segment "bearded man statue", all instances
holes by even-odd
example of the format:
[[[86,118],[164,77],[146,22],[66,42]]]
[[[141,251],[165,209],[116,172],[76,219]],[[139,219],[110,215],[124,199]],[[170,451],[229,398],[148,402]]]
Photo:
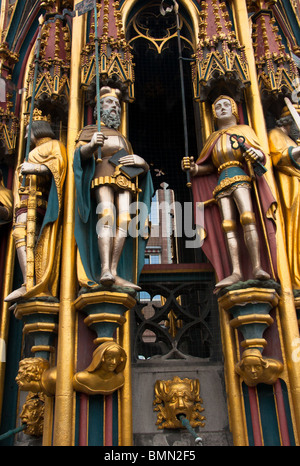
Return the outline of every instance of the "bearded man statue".
[[[122,92],[118,89],[105,86],[100,89],[101,117],[101,129],[99,133],[97,125],[90,125],[83,128],[78,137],[73,165],[76,191],[75,236],[79,253],[77,270],[79,283],[83,288],[94,288],[100,285],[110,288],[112,286],[129,287],[135,290],[140,289],[133,281],[133,272],[135,265],[133,261],[133,238],[128,236],[128,227],[131,221],[131,204],[136,201],[139,194],[139,200],[148,211],[153,193],[153,187],[148,165],[142,157],[134,155],[129,142],[118,130],[121,120],[121,110]],[[140,260],[137,266],[140,272],[143,265],[144,252],[142,250],[139,255]],[[125,167],[134,169],[132,174],[124,171]],[[98,148],[101,148],[101,160],[97,155]],[[125,246],[128,250],[121,258]]]

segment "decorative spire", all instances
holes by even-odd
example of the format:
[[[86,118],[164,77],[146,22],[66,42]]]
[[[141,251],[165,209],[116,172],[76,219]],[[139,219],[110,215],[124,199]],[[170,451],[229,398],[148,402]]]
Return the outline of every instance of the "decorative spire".
[[[222,82],[224,85],[235,89],[235,99],[239,100],[242,89],[249,83],[247,63],[243,47],[239,43],[234,33],[227,8],[226,3],[218,0],[207,0],[201,2],[199,34],[199,41],[195,55],[196,63],[193,69],[193,77],[195,98],[202,100],[206,100],[211,91]]]
[[[248,10],[255,13],[252,17],[253,27],[253,42],[259,85],[263,102],[271,102],[275,100],[282,99],[283,96],[292,94],[294,89],[293,84],[298,76],[297,66],[283,44],[282,39],[271,8],[275,4],[277,0],[254,0],[247,0]]]
[[[99,55],[99,71],[101,80],[104,81],[114,76],[121,82],[128,86],[129,97],[130,101],[134,99],[133,90],[133,84],[134,78],[131,48],[125,38],[118,1],[108,0],[104,0],[97,5],[98,15],[98,19]],[[94,13],[92,10],[90,25],[89,41],[84,48],[82,52],[82,85],[86,90],[91,86],[92,88],[95,78],[95,44],[94,40],[95,36],[95,22]]]
[[[69,96],[69,81],[70,69],[71,47],[71,40],[70,29],[67,20],[67,16],[62,14],[63,8],[70,7],[72,2],[65,0],[43,0],[41,4],[46,10],[41,32],[41,38],[39,68],[35,92],[35,103],[38,107],[49,111],[49,103],[53,112],[60,116],[58,117],[66,116],[67,112]],[[28,80],[27,99],[29,108],[31,97],[33,92],[32,85],[35,65],[32,62]]]
[[[18,126],[18,120],[15,114],[12,110],[13,104],[12,98],[13,96],[12,92],[13,86],[11,79],[13,69],[18,60],[18,54],[10,51],[6,42],[0,43],[0,139],[5,149],[1,148],[1,160],[3,159],[8,163],[13,162],[11,155],[15,152]]]

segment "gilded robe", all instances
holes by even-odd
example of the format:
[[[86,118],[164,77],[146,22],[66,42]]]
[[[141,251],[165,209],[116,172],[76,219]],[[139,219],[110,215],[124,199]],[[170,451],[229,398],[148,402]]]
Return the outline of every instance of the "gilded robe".
[[[37,192],[42,192],[41,197],[38,193],[37,200],[37,216],[39,211],[43,219],[39,230],[34,252],[35,284],[23,297],[23,299],[40,296],[57,297],[59,281],[59,271],[61,250],[62,230],[63,190],[67,167],[67,158],[65,146],[60,141],[47,138],[42,140],[38,140],[37,146],[29,153],[28,160],[29,163],[41,164],[45,166],[49,169],[49,175],[42,176],[30,175],[26,175],[26,185],[28,185],[31,176],[36,176]],[[15,194],[15,215],[23,211],[27,211],[27,196],[20,193],[20,189],[23,178],[19,169],[16,172],[16,181],[15,186],[19,186]]]
[[[286,246],[292,281],[293,288],[300,290],[300,238],[299,234],[300,216],[300,164],[295,161],[292,155],[292,150],[297,144],[286,134],[279,128],[274,128],[269,133],[268,139],[269,139],[270,154],[275,174],[283,214]]]

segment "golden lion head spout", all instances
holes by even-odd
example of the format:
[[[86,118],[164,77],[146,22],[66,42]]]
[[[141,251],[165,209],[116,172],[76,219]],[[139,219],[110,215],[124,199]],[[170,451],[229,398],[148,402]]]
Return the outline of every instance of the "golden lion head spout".
[[[200,385],[199,380],[186,378],[182,379],[176,375],[172,380],[164,381],[158,380],[155,385],[154,411],[158,411],[156,424],[159,429],[167,428],[171,428],[175,429],[183,427],[179,419],[179,415],[183,415],[189,420],[191,427],[204,426],[205,417],[200,414],[204,409],[201,405],[203,402],[199,395],[200,393]]]

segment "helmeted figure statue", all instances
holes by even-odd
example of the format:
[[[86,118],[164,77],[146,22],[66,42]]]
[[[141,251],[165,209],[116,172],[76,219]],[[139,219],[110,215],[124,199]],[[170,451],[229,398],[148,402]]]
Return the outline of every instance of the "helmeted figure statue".
[[[286,243],[286,247],[292,280],[292,285],[295,290],[300,290],[300,241],[298,229],[299,229],[300,207],[300,148],[296,142],[299,138],[300,134],[298,129],[287,107],[284,107],[281,117],[276,123],[276,127],[270,131],[268,136],[271,160],[273,165],[283,214]],[[297,110],[300,115],[300,107],[297,105]]]
[[[246,162],[265,164],[265,157],[255,134],[251,127],[239,124],[238,110],[235,101],[228,96],[221,95],[213,104],[213,116],[218,129],[208,138],[198,159],[195,163],[193,158],[185,157],[182,162],[182,170],[189,170],[192,177],[192,184],[194,201],[206,201],[212,198],[218,204],[206,208],[204,216],[206,238],[204,242],[203,249],[216,271],[219,281],[216,285],[217,289],[232,285],[244,279],[267,280],[271,277],[266,269],[269,265],[267,259],[262,267],[262,252],[258,229],[258,216],[255,212],[255,206],[252,199],[252,181],[251,174],[247,172]],[[263,193],[261,197],[263,212],[267,211],[274,201],[273,197],[263,176],[259,176],[258,182]],[[268,229],[270,244],[274,247],[275,237],[273,226],[269,224]],[[244,147],[235,147],[234,142],[241,139],[244,141]],[[239,243],[244,240],[248,254],[244,253]],[[240,222],[236,222],[238,212]],[[251,264],[250,270],[248,264]]]
[[[131,204],[139,194],[139,201],[149,208],[153,191],[152,182],[148,165],[143,158],[133,154],[130,143],[118,130],[120,123],[122,91],[104,85],[100,91],[101,113],[101,132],[97,131],[97,125],[90,125],[83,128],[79,135],[73,163],[76,190],[75,235],[79,253],[78,264],[78,279],[81,286],[85,288],[92,288],[101,285],[109,288],[113,285],[138,289],[138,285],[132,282],[133,258],[133,238],[128,235],[128,227],[131,221]],[[129,248],[124,260],[121,259],[124,248]],[[101,147],[101,160],[97,159],[97,149]],[[125,167],[134,169],[131,175],[124,171]],[[143,260],[144,255],[142,251],[139,260]]]
[[[60,250],[62,230],[63,188],[67,166],[67,160],[65,146],[56,139],[47,118],[42,116],[40,111],[36,109],[33,114],[31,137],[32,150],[29,152],[28,161],[23,162],[17,169],[15,175],[14,214],[13,235],[17,251],[17,255],[23,278],[23,285],[6,297],[4,301],[15,302],[22,299],[40,296],[57,297],[60,259]],[[31,283],[27,283],[30,271]],[[23,187],[23,178],[26,177],[26,183]],[[33,239],[29,247],[28,239]],[[27,127],[26,138],[28,137],[28,125]],[[29,262],[29,254],[33,255]]]

